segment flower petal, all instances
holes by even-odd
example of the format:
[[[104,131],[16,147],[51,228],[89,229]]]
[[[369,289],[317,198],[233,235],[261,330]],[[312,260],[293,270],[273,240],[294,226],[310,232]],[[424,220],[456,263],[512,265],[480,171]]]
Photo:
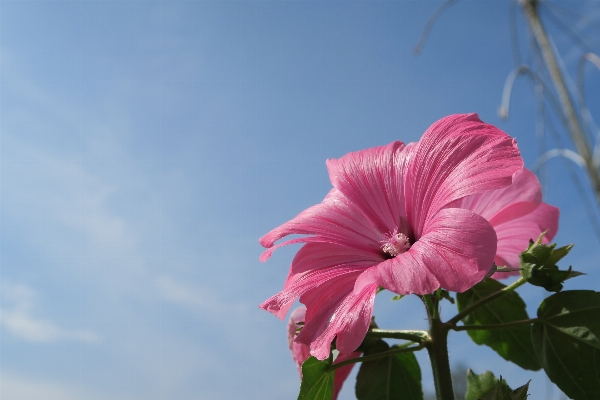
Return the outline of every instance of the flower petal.
[[[316,288],[328,281],[342,277],[343,275],[360,273],[370,267],[384,260],[382,256],[364,252],[358,249],[326,243],[306,243],[295,256],[283,290],[265,301],[260,307],[282,319],[296,299],[308,291]]]
[[[433,217],[438,211],[451,202],[466,196],[511,185],[513,176],[523,168],[523,162],[515,141],[505,133],[493,126],[482,122],[476,114],[467,115],[453,115],[442,119],[433,124],[424,134],[413,153],[407,173],[407,183],[405,187],[406,209],[417,240],[420,238],[427,220]]]
[[[303,326],[298,323],[304,323],[306,311],[306,307],[303,306],[296,309],[291,313],[287,331],[288,346],[292,354],[293,359],[297,367],[301,379],[302,376],[302,370],[301,368],[303,363],[310,355],[308,346],[294,341],[297,334],[297,330]]]
[[[373,309],[375,295],[377,290],[377,284],[365,285],[362,291],[353,294],[354,283],[360,272],[353,274],[348,274],[333,281],[328,281],[317,289],[308,292],[301,297],[300,301],[307,306],[305,326],[295,340],[309,346],[311,354],[322,361],[329,355],[331,342],[337,335],[336,346],[341,353],[349,353],[355,351],[362,342],[369,327]]]
[[[499,189],[487,191],[479,194],[468,196],[455,202],[457,208],[466,208],[485,218],[494,226],[527,214],[535,210],[541,202],[542,198],[541,187],[537,178],[532,172],[525,168],[521,172],[517,173],[511,185]]]
[[[296,364],[301,379],[302,377],[302,364],[310,355],[308,346],[294,341],[298,328],[303,326],[298,324],[305,322],[306,307],[303,306],[296,309],[292,312],[288,326],[288,343],[293,359]],[[350,364],[336,370],[334,377],[334,388],[332,400],[336,400],[342,387],[344,382],[350,374],[354,364]],[[335,364],[351,359],[359,357],[362,353],[360,352],[352,352],[350,353],[339,353],[337,357],[334,361]]]
[[[336,370],[334,377],[334,391],[333,395],[332,400],[336,400],[342,388],[344,382],[347,378],[351,372],[355,364],[350,364]],[[350,359],[359,357],[363,353],[359,352],[353,352],[349,353],[340,353],[333,363],[336,364]]]
[[[497,265],[505,265],[511,268],[519,268],[520,264],[519,254],[526,250],[530,239],[536,240],[543,231],[548,230],[548,233],[544,237],[544,243],[550,242],[556,234],[558,229],[559,209],[542,202],[533,212],[519,218],[510,220],[504,223],[494,226],[498,237],[498,244],[497,255],[495,261]],[[511,273],[496,273],[492,276],[497,279],[520,274],[516,271]]]
[[[268,233],[260,239],[261,245],[267,248],[272,248],[264,252],[261,256],[261,261],[267,261],[274,249],[283,245],[304,242],[327,242],[356,247],[366,251],[379,252],[379,243],[381,235],[353,204],[340,192],[334,187],[321,203],[307,209],[291,220]],[[276,240],[291,234],[315,235],[311,237],[294,239],[273,247]]]
[[[401,225],[400,232],[406,225],[406,211],[404,205],[404,176],[408,159],[410,155],[409,147],[405,146],[402,142],[397,141],[387,145],[350,153],[338,159],[327,159],[327,165],[332,184],[352,202],[381,233],[387,233]]]
[[[296,275],[304,273],[308,271],[337,266],[350,266],[356,268],[366,268],[377,264],[384,261],[382,253],[365,252],[362,249],[334,244],[316,242],[318,243],[309,243],[303,246],[298,252],[292,261],[291,272]]]
[[[457,292],[465,291],[483,279],[492,267],[497,242],[496,233],[488,221],[471,211],[463,209],[443,209],[427,222],[422,236],[408,251],[365,271],[356,281],[355,292],[362,290],[365,285],[376,283],[393,292],[404,295],[413,293],[421,295],[430,293],[439,288]]]

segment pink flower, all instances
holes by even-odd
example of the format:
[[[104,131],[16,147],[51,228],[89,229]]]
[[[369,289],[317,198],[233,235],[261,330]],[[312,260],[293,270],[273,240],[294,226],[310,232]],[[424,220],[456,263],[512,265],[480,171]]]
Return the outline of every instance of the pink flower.
[[[288,339],[289,347],[301,378],[302,378],[302,365],[306,359],[310,356],[309,350],[307,345],[300,343],[294,341],[297,331],[302,325],[297,324],[305,322],[306,307],[299,307],[292,312],[288,326]],[[335,371],[334,380],[334,390],[332,400],[336,400],[344,382],[350,373],[354,365],[354,363],[340,368]],[[334,364],[360,356],[362,352],[353,352],[349,353],[340,353],[335,360]]]
[[[453,204],[457,207],[469,209],[487,219],[494,228],[498,239],[498,246],[494,262],[499,266],[505,266],[515,269],[520,267],[519,254],[526,250],[530,239],[536,240],[542,232],[548,230],[543,240],[545,244],[552,240],[556,234],[558,227],[559,209],[542,202],[541,186],[536,176],[527,169],[524,169],[516,175],[512,184],[503,188],[465,197]],[[514,275],[519,275],[519,270],[508,273],[497,272],[492,277],[499,279]]]
[[[419,142],[406,145],[400,142],[347,154],[341,158],[327,160],[330,179],[334,187],[320,204],[313,206],[261,238],[260,243],[267,249],[260,258],[264,262],[278,246],[295,243],[305,243],[295,256],[283,290],[260,305],[282,319],[297,298],[307,307],[305,326],[295,340],[309,346],[310,353],[319,359],[328,357],[332,341],[336,337],[336,348],[342,353],[350,353],[360,345],[368,329],[378,285],[398,294],[428,294],[439,288],[460,292],[467,290],[482,279],[490,270],[496,253],[497,237],[493,227],[485,218],[465,208],[449,208],[451,204],[464,197],[509,186],[515,174],[522,170],[523,162],[514,140],[498,129],[479,120],[477,114],[449,116],[433,124],[424,134]],[[291,234],[307,235],[274,246],[276,241]]]

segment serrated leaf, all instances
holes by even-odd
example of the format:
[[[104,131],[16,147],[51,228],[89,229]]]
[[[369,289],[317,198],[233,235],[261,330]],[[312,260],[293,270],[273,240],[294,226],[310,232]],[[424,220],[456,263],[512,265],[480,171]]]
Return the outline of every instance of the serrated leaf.
[[[516,364],[525,369],[537,371],[542,367],[536,357],[531,339],[530,326],[522,326],[508,329],[482,330],[471,330],[467,331],[472,340],[479,345],[487,345],[497,352],[503,358]],[[464,325],[490,325],[503,324],[528,319],[525,303],[516,292],[511,291],[484,305],[468,315],[463,320]],[[459,311],[484,298],[502,289],[506,286],[493,279],[488,278],[467,291],[456,295]]]
[[[356,387],[356,396],[358,400],[394,400],[398,399],[407,400],[423,400],[423,394],[421,384],[421,375],[420,368],[415,356],[411,351],[407,353],[401,353],[370,361],[363,362],[357,376]],[[390,350],[390,346],[382,340],[377,348],[373,347],[367,355]],[[391,349],[397,348],[400,346],[392,346]]]
[[[577,400],[600,399],[600,293],[589,290],[576,290],[557,293],[544,300],[538,310],[539,322],[534,323],[532,330],[532,337],[536,353],[548,377],[569,397]]]
[[[333,395],[334,383],[334,372],[329,369],[331,365],[331,356],[329,359],[321,361],[311,355],[302,365],[302,379],[299,396],[298,396],[297,400],[331,400]]]

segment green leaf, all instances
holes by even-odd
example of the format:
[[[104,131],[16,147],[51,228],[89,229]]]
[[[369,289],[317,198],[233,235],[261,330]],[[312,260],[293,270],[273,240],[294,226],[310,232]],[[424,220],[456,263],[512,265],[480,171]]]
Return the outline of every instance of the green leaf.
[[[302,379],[299,396],[298,396],[297,400],[331,400],[333,395],[334,381],[334,372],[329,369],[332,361],[331,358],[321,361],[311,355],[302,365]]]
[[[420,368],[415,356],[411,351],[407,353],[401,353],[370,361],[363,362],[357,375],[356,390],[356,396],[358,400],[392,400],[396,399],[409,400],[423,400],[423,394],[421,384],[421,373]],[[377,347],[371,347],[367,355],[390,350],[389,345],[382,340]],[[392,350],[401,346],[392,346]]]
[[[538,310],[539,322],[534,323],[532,330],[532,337],[536,353],[548,377],[569,397],[577,400],[600,399],[600,293],[589,290],[577,290],[557,293],[544,300]]]
[[[470,368],[467,372],[467,385],[466,400],[477,400],[481,398],[488,393],[494,389],[498,381],[492,372],[487,371],[482,374],[476,375]]]
[[[503,358],[516,364],[524,369],[533,370],[539,370],[541,366],[534,353],[529,326],[521,326],[508,329],[480,330],[469,330],[468,333],[472,340],[479,345],[487,345],[497,352]],[[465,325],[495,325],[529,319],[526,310],[526,305],[516,292],[511,291],[482,306],[468,315],[462,320]],[[506,286],[493,279],[488,278],[467,291],[457,294],[458,309],[461,311],[476,302],[502,289]]]
[[[401,299],[405,296],[403,295],[397,295],[393,296],[391,300],[394,301],[396,301]]]

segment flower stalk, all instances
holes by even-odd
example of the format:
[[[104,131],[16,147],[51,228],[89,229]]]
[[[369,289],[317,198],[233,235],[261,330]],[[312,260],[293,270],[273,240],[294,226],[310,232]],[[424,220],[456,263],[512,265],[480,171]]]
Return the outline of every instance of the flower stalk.
[[[426,344],[430,359],[432,368],[437,400],[454,400],[454,395],[449,361],[447,339],[449,329],[448,325],[444,324],[439,317],[439,311],[438,304],[440,299],[436,296],[423,296],[429,316],[430,326],[430,332],[429,330],[430,339]]]
[[[390,356],[396,354],[410,352],[415,352],[420,350],[425,347],[424,343],[419,345],[410,347],[405,347],[393,349],[387,351],[350,359],[332,365],[330,368],[332,371],[347,365],[374,360]],[[409,345],[413,343],[409,343]]]
[[[382,338],[399,339],[408,340],[412,342],[421,343],[429,339],[429,335],[427,331],[417,330],[394,330],[376,329],[372,329],[367,332],[367,337],[376,338]]]
[[[484,305],[509,292],[514,290],[527,282],[525,278],[522,277],[510,285],[497,292],[492,294],[489,296],[482,299],[466,308],[449,320],[448,320],[446,324],[454,326],[465,317],[477,309]]]

